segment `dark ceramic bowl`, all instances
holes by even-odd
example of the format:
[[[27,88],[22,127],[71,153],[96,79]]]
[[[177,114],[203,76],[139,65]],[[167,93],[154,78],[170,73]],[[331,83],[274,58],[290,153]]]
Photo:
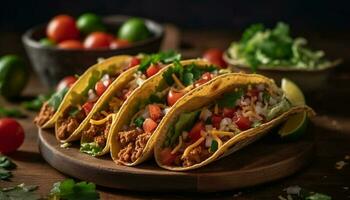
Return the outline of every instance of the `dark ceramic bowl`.
[[[305,92],[317,91],[323,88],[327,84],[327,80],[330,75],[332,70],[342,61],[339,60],[334,62],[330,65],[321,69],[310,70],[306,69],[300,69],[285,67],[265,67],[261,66],[257,69],[256,73],[269,77],[275,80],[276,84],[280,84],[282,78],[288,78],[294,82]],[[223,56],[224,60],[228,63],[230,67],[237,71],[248,73],[252,73],[253,72],[251,68],[240,63],[234,59],[230,58],[226,51]]]
[[[23,44],[35,70],[39,76],[40,80],[49,87],[54,87],[58,82],[62,78],[68,75],[80,74],[86,70],[87,68],[96,63],[98,58],[107,58],[112,56],[124,54],[135,55],[139,53],[149,53],[158,52],[164,35],[164,30],[162,26],[154,21],[148,19],[144,19],[148,28],[151,32],[152,36],[145,40],[133,43],[131,46],[125,48],[115,49],[106,49],[84,50],[85,49],[70,50],[60,49],[56,47],[48,47],[42,46],[39,42],[40,39],[45,37],[45,25],[41,25],[28,30],[22,37]],[[129,18],[129,16],[110,16],[103,18],[103,21],[110,33],[117,33],[119,26]]]

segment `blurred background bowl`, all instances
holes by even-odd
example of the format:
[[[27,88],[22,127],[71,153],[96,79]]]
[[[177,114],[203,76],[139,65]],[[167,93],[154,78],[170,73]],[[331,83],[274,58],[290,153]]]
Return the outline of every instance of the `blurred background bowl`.
[[[279,86],[282,78],[287,78],[291,80],[297,84],[305,92],[312,92],[317,91],[321,89],[327,85],[327,80],[330,76],[331,72],[341,61],[336,61],[332,64],[322,69],[315,69],[311,70],[303,69],[299,69],[287,67],[258,67],[256,71],[257,74],[260,74],[268,77],[274,79]],[[251,67],[243,65],[235,60],[229,57],[226,51],[223,56],[224,60],[227,62],[230,67],[237,71],[248,73],[253,73]]]
[[[64,49],[60,49],[56,47],[48,47],[44,46],[39,43],[39,39],[46,37],[45,30],[47,25],[40,25],[29,30],[21,37],[26,51],[33,66],[41,81],[42,82],[49,87],[53,87],[64,77],[68,75],[80,74],[92,65],[96,63],[98,58],[107,58],[112,56],[124,54],[135,55],[139,53],[151,53],[159,51],[164,35],[164,29],[162,25],[150,19],[140,18],[144,20],[146,25],[152,34],[150,38],[133,43],[128,47],[117,49],[90,49],[92,50],[77,49],[70,50]],[[132,16],[113,15],[115,16],[108,16],[103,18],[103,22],[106,26],[108,31],[113,34],[116,34],[121,24]]]

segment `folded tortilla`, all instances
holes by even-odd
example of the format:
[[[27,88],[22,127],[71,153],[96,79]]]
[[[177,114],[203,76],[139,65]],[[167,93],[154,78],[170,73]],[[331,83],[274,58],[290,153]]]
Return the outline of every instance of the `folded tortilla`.
[[[303,112],[307,112],[309,116],[313,116],[314,114],[313,110],[306,105],[298,106],[291,105],[288,109],[281,111],[276,116],[257,126],[242,131],[238,131],[237,134],[233,134],[220,145],[208,156],[198,162],[191,165],[185,166],[183,161],[181,164],[164,164],[164,152],[162,152],[165,148],[168,135],[171,129],[173,129],[181,114],[193,112],[210,105],[211,106],[217,104],[216,102],[223,98],[224,95],[237,90],[237,88],[248,87],[261,84],[265,85],[266,89],[272,91],[281,91],[272,80],[260,75],[254,74],[231,73],[219,76],[211,81],[211,82],[190,92],[177,103],[175,108],[171,109],[165,118],[158,127],[159,131],[156,138],[153,141],[155,146],[154,149],[154,154],[157,164],[161,167],[169,170],[178,171],[183,171],[190,170],[202,167],[234,152],[255,141],[263,136],[270,131],[270,130],[286,120],[292,115]],[[170,152],[172,154],[184,146],[187,148],[180,153],[182,160],[186,151],[187,154],[194,148],[181,144],[177,144],[180,146]],[[201,132],[201,141],[197,140],[198,144],[192,145],[203,145],[203,141],[205,143],[208,136]],[[229,134],[229,132],[221,132],[224,134]]]

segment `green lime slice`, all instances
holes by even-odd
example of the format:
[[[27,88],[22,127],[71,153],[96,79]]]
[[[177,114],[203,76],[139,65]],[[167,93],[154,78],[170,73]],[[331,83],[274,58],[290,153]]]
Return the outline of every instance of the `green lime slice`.
[[[278,132],[279,136],[284,140],[286,140],[293,141],[298,139],[304,134],[307,127],[308,121],[307,113],[306,112],[302,112],[291,116],[288,119],[282,126]]]
[[[288,79],[284,78],[283,78],[281,82],[281,87],[283,91],[284,91],[287,98],[292,104],[293,106],[304,105],[305,105],[305,98],[302,91],[295,83]]]

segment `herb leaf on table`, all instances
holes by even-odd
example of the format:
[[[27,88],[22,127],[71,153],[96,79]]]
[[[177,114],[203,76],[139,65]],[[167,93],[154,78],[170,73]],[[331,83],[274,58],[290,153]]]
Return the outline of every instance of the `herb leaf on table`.
[[[51,190],[49,199],[55,200],[54,199],[75,200],[94,200],[99,199],[99,195],[96,191],[96,187],[95,184],[86,182],[80,182],[76,183],[73,179],[66,179],[66,180],[59,182],[55,183],[52,190]]]
[[[2,189],[0,189],[0,199],[3,200],[39,200],[40,198],[40,196],[38,194],[32,193],[39,187],[35,186],[25,186],[24,184],[20,184],[20,185],[13,187],[6,188]]]
[[[11,176],[12,178],[12,174],[10,170],[14,169],[15,167],[16,169],[16,165],[8,158],[6,156],[0,155],[0,180],[8,180]]]

